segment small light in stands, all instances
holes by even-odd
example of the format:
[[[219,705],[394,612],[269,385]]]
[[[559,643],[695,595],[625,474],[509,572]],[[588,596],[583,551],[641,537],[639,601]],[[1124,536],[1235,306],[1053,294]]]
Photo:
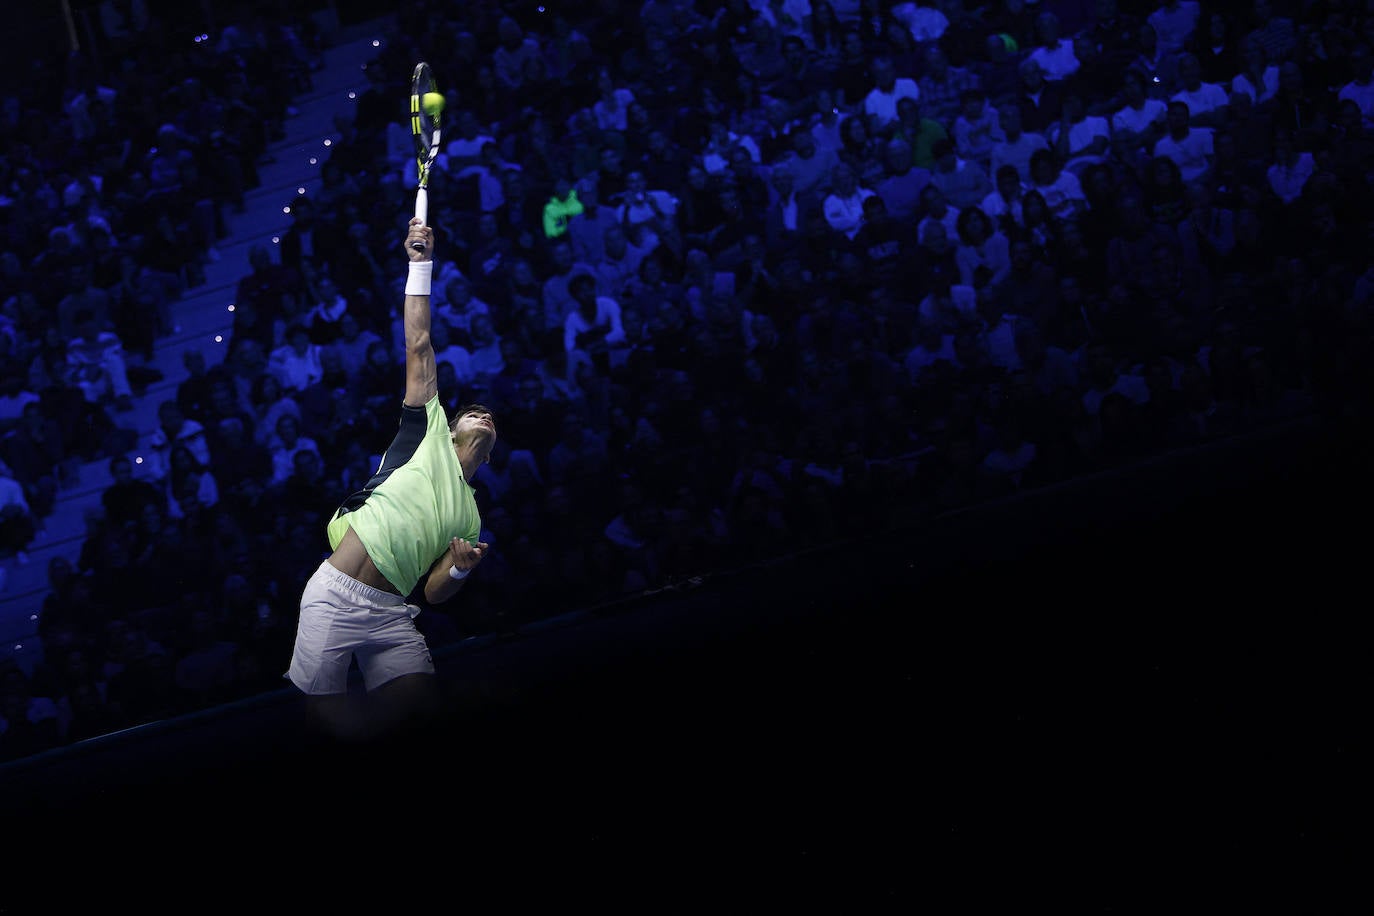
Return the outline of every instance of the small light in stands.
[[[347,97],[351,100],[356,99],[356,92],[352,91],[348,91]]]
[[[314,165],[318,163],[318,158],[313,156],[309,158],[309,164]]]
[[[373,47],[379,47],[381,42],[377,39],[373,39],[372,44]]]
[[[227,307],[227,311],[232,312],[236,311],[236,307],[234,303],[230,303]]]
[[[306,189],[302,186],[297,189],[298,195],[303,195],[306,193]]]
[[[223,335],[215,335],[214,340],[217,343],[223,343]]]
[[[328,147],[328,146],[332,146],[332,139],[326,138],[324,141],[324,145]]]

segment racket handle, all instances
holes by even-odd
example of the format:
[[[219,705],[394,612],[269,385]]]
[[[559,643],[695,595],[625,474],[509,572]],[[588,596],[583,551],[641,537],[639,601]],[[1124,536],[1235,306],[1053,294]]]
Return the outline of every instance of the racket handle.
[[[419,219],[422,225],[426,224],[427,218],[427,190],[424,188],[417,189],[415,209],[415,217]],[[423,243],[416,242],[412,244],[412,248],[418,251],[424,249]]]

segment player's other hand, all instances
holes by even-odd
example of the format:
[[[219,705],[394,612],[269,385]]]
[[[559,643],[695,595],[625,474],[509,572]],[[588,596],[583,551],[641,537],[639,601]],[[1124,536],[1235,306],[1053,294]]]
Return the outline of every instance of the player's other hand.
[[[434,236],[432,226],[422,225],[418,217],[412,217],[409,223],[409,227],[404,247],[410,261],[418,262],[433,260]],[[423,244],[421,250],[413,247],[416,242]]]
[[[486,555],[488,544],[480,541],[472,543],[462,538],[452,538],[450,545],[450,562],[460,570],[470,570],[476,567]]]

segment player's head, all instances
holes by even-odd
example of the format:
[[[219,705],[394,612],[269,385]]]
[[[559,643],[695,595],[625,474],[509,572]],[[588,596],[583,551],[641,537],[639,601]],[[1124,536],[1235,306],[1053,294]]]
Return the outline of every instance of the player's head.
[[[489,460],[491,451],[497,438],[496,425],[493,411],[487,406],[476,403],[471,403],[458,408],[449,424],[452,441],[455,449],[461,450],[473,444],[477,445],[483,461]]]

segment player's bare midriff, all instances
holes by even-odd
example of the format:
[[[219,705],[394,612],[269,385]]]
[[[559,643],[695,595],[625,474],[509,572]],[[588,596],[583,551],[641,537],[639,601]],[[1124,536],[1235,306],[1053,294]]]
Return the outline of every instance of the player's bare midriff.
[[[330,564],[341,572],[366,585],[395,594],[399,594],[398,589],[380,573],[354,530],[350,527],[345,533],[338,547],[327,560]]]

